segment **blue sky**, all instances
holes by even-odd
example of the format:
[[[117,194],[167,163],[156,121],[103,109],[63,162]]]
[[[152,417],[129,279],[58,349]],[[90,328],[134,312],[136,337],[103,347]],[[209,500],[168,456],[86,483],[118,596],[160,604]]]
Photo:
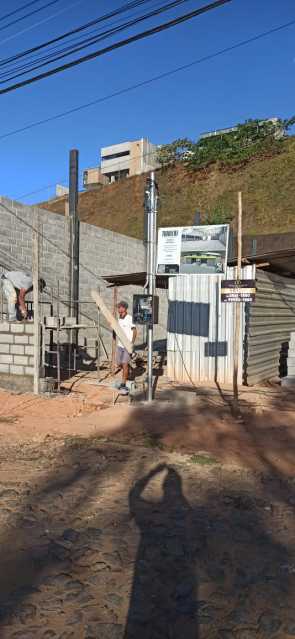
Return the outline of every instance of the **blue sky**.
[[[22,198],[25,202],[36,202],[53,195],[53,189],[45,186],[67,181],[69,148],[78,148],[80,152],[80,169],[98,164],[100,146],[148,136],[154,143],[165,143],[180,137],[197,138],[201,132],[231,125],[249,118],[274,116],[285,117],[293,115],[295,108],[295,25],[270,36],[175,75],[59,120],[0,141],[1,157],[0,194],[16,198],[35,191],[39,192]],[[232,0],[232,2],[175,28],[38,83],[0,97],[1,103],[0,135],[113,92],[184,64],[289,21],[295,18],[295,0]],[[59,0],[58,4],[1,32],[0,55],[6,57],[90,20],[122,4],[122,0]],[[206,0],[190,0],[183,7],[158,18],[158,23],[207,3]],[[24,0],[11,0],[9,5],[10,12],[24,4]]]

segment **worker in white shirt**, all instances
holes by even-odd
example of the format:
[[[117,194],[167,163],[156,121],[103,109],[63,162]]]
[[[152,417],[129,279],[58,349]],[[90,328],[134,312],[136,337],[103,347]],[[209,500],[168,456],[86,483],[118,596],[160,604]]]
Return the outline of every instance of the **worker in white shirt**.
[[[21,271],[7,271],[2,274],[1,278],[3,291],[7,301],[8,311],[8,321],[11,322],[17,321],[17,311],[18,309],[22,319],[27,319],[27,310],[25,300],[26,295],[33,290],[33,283],[32,274]],[[39,281],[39,289],[42,293],[46,285],[45,281],[41,278]]]
[[[133,344],[135,343],[137,332],[136,326],[133,322],[132,316],[128,312],[128,303],[124,301],[120,301],[117,307],[119,316],[118,321],[121,328],[124,332],[128,340]],[[117,349],[117,362],[118,366],[122,369],[122,382],[120,386],[120,390],[127,393],[128,391],[126,386],[127,380],[128,382],[129,370],[130,354],[125,348],[123,344],[118,340]]]

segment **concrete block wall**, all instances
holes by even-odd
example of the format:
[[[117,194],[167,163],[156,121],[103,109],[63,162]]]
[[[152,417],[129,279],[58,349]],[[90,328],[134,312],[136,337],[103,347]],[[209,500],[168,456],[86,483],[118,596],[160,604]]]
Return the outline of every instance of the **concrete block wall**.
[[[91,288],[100,289],[108,306],[112,309],[112,291],[98,277],[105,275],[143,271],[145,267],[145,254],[142,241],[81,222],[80,231],[80,300],[91,301]],[[41,238],[40,245],[40,276],[44,277],[56,298],[58,287],[62,298],[67,301],[69,294],[69,218],[38,208]],[[32,266],[32,228],[34,207],[26,206],[4,197],[0,197],[0,267],[4,270],[30,270]],[[167,298],[165,293],[160,294],[160,325],[155,332],[155,339],[166,337]],[[92,304],[82,304],[80,322],[88,324],[97,319],[96,307]],[[118,292],[118,297],[128,300],[131,308],[132,295],[143,290],[135,287],[122,287]],[[80,344],[89,343],[89,350],[93,344],[96,336],[96,330],[80,331]],[[111,331],[102,318],[102,336],[106,347],[110,354],[111,340]],[[67,304],[61,304],[60,314],[69,315]],[[49,314],[49,306],[43,305],[44,315]],[[143,340],[143,330],[139,328],[139,341]],[[43,296],[43,301],[48,300],[48,296]]]
[[[24,323],[16,323],[0,322],[0,374],[8,375],[33,376],[34,372],[34,328],[33,324],[28,322]]]

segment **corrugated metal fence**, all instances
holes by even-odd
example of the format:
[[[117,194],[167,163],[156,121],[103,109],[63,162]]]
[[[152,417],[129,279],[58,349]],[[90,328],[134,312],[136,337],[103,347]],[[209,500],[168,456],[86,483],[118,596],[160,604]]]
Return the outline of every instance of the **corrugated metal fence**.
[[[168,376],[177,381],[189,383],[208,382],[232,383],[233,375],[233,347],[234,337],[235,305],[230,303],[220,303],[220,289],[221,277],[217,275],[180,275],[169,279],[169,286],[168,331],[167,344],[167,368]],[[242,383],[243,339],[244,333],[244,304],[242,304],[240,355],[239,383]],[[255,267],[250,266],[243,269],[243,278],[254,278]],[[227,278],[232,280],[235,276],[235,271],[232,267],[227,270]]]
[[[290,332],[295,330],[295,280],[264,272],[257,269],[256,277],[257,283],[256,303],[247,305],[246,312],[246,318],[244,352],[244,365],[243,382],[249,385],[255,384],[278,376],[290,338]]]

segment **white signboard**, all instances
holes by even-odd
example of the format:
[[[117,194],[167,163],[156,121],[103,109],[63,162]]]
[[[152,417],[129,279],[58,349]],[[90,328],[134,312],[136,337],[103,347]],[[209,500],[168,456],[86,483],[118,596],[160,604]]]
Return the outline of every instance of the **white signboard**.
[[[202,226],[182,227],[174,227],[160,228],[158,232],[157,274],[162,275],[185,274],[225,274],[226,270],[229,232],[229,225],[200,225]]]

